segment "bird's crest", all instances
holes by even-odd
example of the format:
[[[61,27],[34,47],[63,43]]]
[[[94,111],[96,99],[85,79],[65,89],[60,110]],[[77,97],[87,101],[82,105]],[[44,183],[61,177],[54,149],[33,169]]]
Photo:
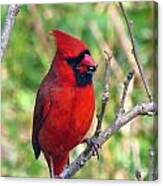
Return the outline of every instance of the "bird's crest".
[[[88,48],[82,41],[62,31],[58,30],[53,30],[48,33],[53,36],[54,36],[57,50],[58,54],[59,53],[64,57],[66,58],[71,57],[75,57],[77,56],[82,52]]]

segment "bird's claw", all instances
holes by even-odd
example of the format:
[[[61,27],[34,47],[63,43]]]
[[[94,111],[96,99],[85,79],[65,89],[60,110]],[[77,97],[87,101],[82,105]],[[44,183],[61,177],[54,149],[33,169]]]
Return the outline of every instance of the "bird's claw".
[[[87,138],[89,139],[85,139],[85,142],[90,149],[91,147],[92,153],[93,156],[97,156],[98,161],[99,159],[99,154],[98,150],[100,146],[99,145],[93,138]]]

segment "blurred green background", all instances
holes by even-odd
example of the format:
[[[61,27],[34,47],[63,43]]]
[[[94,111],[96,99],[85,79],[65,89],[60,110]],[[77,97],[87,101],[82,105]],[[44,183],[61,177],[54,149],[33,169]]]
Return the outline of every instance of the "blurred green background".
[[[60,29],[73,35],[78,37],[87,43],[94,59],[98,64],[98,70],[95,75],[94,81],[96,93],[96,97],[97,113],[100,108],[103,83],[104,61],[105,56],[103,51],[112,51],[114,58],[112,65],[110,80],[110,99],[107,107],[103,124],[103,128],[108,127],[114,119],[116,111],[117,111],[125,77],[129,70],[134,69],[137,71],[131,51],[131,47],[125,22],[117,3],[106,3],[64,4],[24,5],[21,6],[19,14],[17,16],[7,48],[2,67],[2,147],[1,151],[2,165],[2,176],[35,177],[49,177],[47,166],[42,155],[39,160],[35,160],[31,144],[31,134],[33,111],[34,104],[37,90],[42,79],[46,73],[55,54],[55,47],[54,42],[47,32],[53,29]],[[143,116],[136,119],[122,129],[117,133],[105,144],[100,152],[100,161],[93,157],[73,178],[119,179],[136,179],[135,173],[138,169],[142,174],[144,179],[148,179],[151,167],[151,161],[149,155],[149,149],[154,140],[153,135],[153,121],[152,117]],[[123,4],[126,10],[129,18],[133,21],[133,30],[138,54],[151,90],[153,90],[154,56],[154,41],[153,37],[154,23],[154,2],[129,2]],[[141,81],[138,72],[135,77],[129,88],[129,92],[125,106],[126,110],[139,103],[148,101]],[[1,23],[3,28],[7,11],[7,5],[1,5]],[[72,159],[76,158],[84,147],[81,144],[72,154]]]

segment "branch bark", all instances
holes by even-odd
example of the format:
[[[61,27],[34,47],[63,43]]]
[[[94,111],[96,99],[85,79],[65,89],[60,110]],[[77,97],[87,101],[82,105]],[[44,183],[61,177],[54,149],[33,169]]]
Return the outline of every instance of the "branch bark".
[[[121,99],[120,103],[119,112],[116,114],[120,115],[124,113],[125,111],[124,107],[126,96],[127,98],[127,93],[130,82],[132,79],[134,75],[134,70],[132,70],[132,71],[128,73],[126,80],[124,82],[124,87]]]
[[[97,138],[94,138],[94,143],[95,141],[97,145],[98,143],[98,147],[101,148],[103,144],[111,138],[119,129],[125,125],[130,121],[134,119],[139,116],[144,115],[149,115],[149,113],[155,115],[157,114],[157,104],[153,102],[149,102],[151,103],[143,103],[134,107],[128,112],[117,117],[110,127],[108,127],[105,131],[101,132]],[[61,178],[69,178],[73,176],[76,172],[80,170],[80,168],[84,166],[88,160],[90,160],[93,154],[92,150],[87,148],[79,155],[79,157],[70,164],[64,171],[61,176]]]
[[[95,133],[96,138],[99,134],[100,134],[101,130],[102,123],[106,107],[107,104],[109,100],[109,80],[110,72],[110,68],[112,56],[111,52],[110,55],[108,52],[104,51],[107,57],[106,59],[105,57],[105,66],[104,81],[104,87],[102,96],[101,105],[101,110],[99,114],[97,116],[97,125]]]
[[[122,3],[120,2],[119,1],[119,5],[121,9],[123,15],[128,29],[129,35],[131,41],[132,47],[131,53],[132,53],[135,59],[136,64],[138,68],[140,75],[141,78],[146,92],[150,102],[152,102],[152,97],[150,92],[149,89],[144,73],[140,64],[140,61],[139,61],[135,45],[134,37],[131,26],[132,26],[130,21],[129,21],[126,13]]]
[[[1,63],[8,43],[11,32],[15,21],[15,18],[19,11],[19,5],[15,4],[13,5],[9,5],[8,11],[5,22],[4,28],[2,32],[1,39],[1,46],[0,55]]]

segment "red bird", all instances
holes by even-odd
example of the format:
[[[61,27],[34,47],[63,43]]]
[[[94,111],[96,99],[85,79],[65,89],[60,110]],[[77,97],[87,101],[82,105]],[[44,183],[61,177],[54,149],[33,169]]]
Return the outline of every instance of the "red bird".
[[[55,39],[57,51],[49,71],[43,80],[38,91],[34,111],[33,124],[32,143],[36,159],[38,159],[41,151],[42,151],[48,164],[51,177],[59,176],[68,162],[69,158],[69,152],[84,140],[86,135],[91,127],[95,109],[95,101],[94,90],[92,80],[92,76],[96,69],[96,65],[92,58],[87,46],[82,41],[59,30],[53,30],[51,33]]]

